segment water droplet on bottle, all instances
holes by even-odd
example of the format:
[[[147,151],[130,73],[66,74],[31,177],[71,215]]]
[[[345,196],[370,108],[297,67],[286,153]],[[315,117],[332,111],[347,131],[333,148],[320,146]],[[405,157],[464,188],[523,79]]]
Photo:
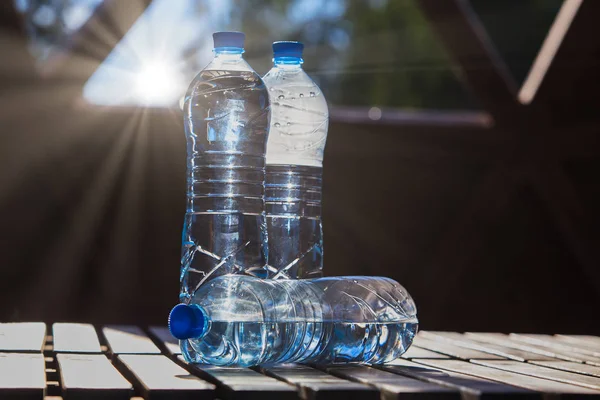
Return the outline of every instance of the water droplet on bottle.
[[[280,123],[277,122],[273,125],[276,127],[280,127]]]
[[[315,92],[310,92],[310,97],[315,97],[316,96]]]
[[[300,98],[304,97],[304,95],[305,94],[301,93],[299,95]]]
[[[270,91],[274,91],[275,90],[272,86],[270,89]]]
[[[291,123],[289,122],[286,123],[287,126],[291,126]]]
[[[280,100],[282,100],[286,97],[283,95],[279,95],[278,98]]]

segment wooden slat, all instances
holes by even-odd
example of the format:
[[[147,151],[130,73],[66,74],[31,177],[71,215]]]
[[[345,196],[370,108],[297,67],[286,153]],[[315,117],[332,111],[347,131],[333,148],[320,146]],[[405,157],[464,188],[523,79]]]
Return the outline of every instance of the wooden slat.
[[[578,11],[582,0],[566,0],[563,4],[550,28],[546,37],[519,92],[519,99],[522,103],[527,104],[531,103],[547,72],[552,63],[553,59],[561,44],[563,39]]]
[[[469,348],[491,354],[494,354],[504,358],[510,359],[523,362],[529,360],[555,360],[555,358],[522,350],[491,343],[479,342],[459,333],[452,332],[423,331],[419,333],[419,337],[428,338],[431,340],[439,340],[451,343],[461,347]]]
[[[307,366],[295,365],[280,365],[276,366],[264,366],[260,368],[261,372],[267,375],[296,386],[299,390],[301,399],[314,400],[320,399],[333,400],[337,399],[344,400],[378,400],[380,397],[379,391],[372,387],[367,385],[342,379],[313,368]]]
[[[592,80],[597,78],[598,60],[598,52],[600,48],[600,38],[597,34],[597,16],[600,9],[600,3],[594,0],[565,0],[559,13],[539,54],[532,69],[532,74],[543,75],[537,78],[539,84],[529,83],[529,87],[524,94],[525,100],[534,96],[533,103],[548,105],[551,113],[553,122],[566,125],[573,122],[580,123],[582,117],[589,117],[589,108],[585,106],[590,96],[594,96],[597,85]],[[535,78],[528,76],[527,82]]]
[[[101,353],[101,349],[97,334],[93,326],[89,324],[63,323],[55,323],[53,326],[54,352],[75,353]]]
[[[530,361],[531,364],[539,365],[550,368],[571,372],[587,375],[591,376],[600,377],[600,367],[584,364],[574,362],[564,361]]]
[[[205,365],[191,364],[187,364],[187,367],[195,374],[217,385],[217,394],[220,399],[268,400],[289,399],[298,399],[297,387],[291,385],[247,368],[223,368]],[[179,360],[184,362],[180,355]]]
[[[573,373],[563,371],[525,363],[521,363],[513,361],[481,360],[474,360],[473,363],[512,372],[520,373],[520,374],[561,382],[593,389],[600,390],[600,378]]]
[[[99,398],[97,399],[116,399],[129,400],[133,393],[133,386],[118,372],[105,355],[99,354],[58,354],[57,357],[60,373],[62,386],[62,396],[66,399],[79,399],[83,400]]]
[[[553,336],[560,340],[567,342],[576,344],[578,343],[587,347],[593,347],[600,348],[600,337],[596,336],[588,335],[564,335],[558,334]]]
[[[0,352],[4,352],[8,351],[13,352],[41,352],[43,348],[46,336],[46,325],[43,323],[0,323]]]
[[[475,340],[498,344],[505,346],[539,354],[554,358],[563,360],[590,364],[600,366],[600,360],[597,358],[578,353],[560,351],[547,347],[520,342],[513,340],[507,335],[496,333],[477,333],[467,332],[465,335]]]
[[[464,360],[477,359],[503,359],[502,357],[492,354],[485,353],[480,351],[461,347],[448,342],[430,340],[420,336],[419,336],[414,339],[413,346],[422,348]]]
[[[384,371],[364,366],[332,366],[324,368],[327,372],[337,376],[357,382],[368,384],[373,386],[382,392],[382,398],[387,399],[421,398],[426,399],[460,399],[460,392],[454,389],[430,383]]]
[[[449,111],[443,110],[407,110],[395,108],[383,109],[380,119],[374,120],[369,116],[369,108],[357,106],[331,106],[329,109],[329,117],[331,121],[337,121],[354,124],[359,123],[374,124],[389,124],[405,126],[424,126],[469,127],[488,128],[492,125],[493,121],[490,115],[484,112],[465,110],[466,111],[456,110]]]
[[[160,355],[144,355],[122,354],[116,357],[114,361],[127,377],[132,380],[145,399],[151,399],[156,400],[165,399],[213,399],[215,394],[215,386],[190,374],[167,357]]]
[[[141,328],[134,326],[120,326],[114,325],[104,327],[102,331],[108,343],[111,353],[116,354],[161,354],[160,350],[144,332]]]
[[[159,341],[166,352],[172,356],[176,356],[181,355],[181,352],[178,340],[173,337],[169,332],[168,328],[164,327],[153,326],[149,328],[150,334]]]
[[[548,394],[561,394],[561,398],[589,398],[600,398],[600,393],[594,390],[549,380],[524,375],[516,373],[475,364],[458,360],[429,360],[417,360],[418,363],[449,371],[460,373],[507,384]]]
[[[551,335],[537,334],[520,334],[512,333],[508,336],[513,340],[520,341],[526,343],[548,347],[560,351],[580,353],[594,357],[600,357],[600,345],[596,346],[586,346],[581,344],[565,342]],[[600,358],[598,360],[600,363]]]
[[[0,353],[0,399],[43,399],[46,387],[46,381],[44,357],[41,353],[35,354]]]
[[[401,357],[405,359],[424,358],[431,358],[446,359],[450,357],[447,355],[435,352],[418,347],[412,345]]]
[[[480,398],[499,397],[509,399],[540,399],[541,397],[539,393],[529,390],[515,387],[500,383],[448,371],[444,371],[427,366],[418,364],[404,360],[398,360],[393,364],[387,364],[377,367],[386,371],[410,377],[434,384],[450,387],[461,391],[465,397],[474,398]]]

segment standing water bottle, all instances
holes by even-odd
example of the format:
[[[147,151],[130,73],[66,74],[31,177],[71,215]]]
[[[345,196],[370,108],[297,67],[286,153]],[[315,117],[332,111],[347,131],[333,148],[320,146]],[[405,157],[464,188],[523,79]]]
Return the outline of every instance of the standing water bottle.
[[[182,236],[181,283],[180,300],[186,303],[202,284],[220,275],[241,273],[263,277],[267,276],[265,253],[264,184],[265,152],[269,123],[269,100],[267,90],[261,78],[242,57],[245,35],[239,32],[218,32],[213,35],[214,43],[214,58],[193,80],[185,96],[184,109],[184,123],[187,140],[187,207]]]
[[[326,100],[318,87],[302,69],[302,42],[275,42],[273,46],[274,56],[274,66],[263,78],[268,89],[271,102],[271,119],[266,158],[265,193],[269,252],[269,264],[272,278],[313,278],[322,276],[323,258],[323,246],[321,212],[322,164],[328,126],[328,110]]]
[[[316,363],[320,364],[357,363],[381,364],[396,359],[409,348],[418,328],[415,304],[406,290],[392,279],[377,277],[340,277],[299,280],[263,280],[249,276],[227,275],[221,276],[202,286],[189,304],[180,304],[172,309],[169,319],[169,328],[174,337],[180,339],[183,356],[188,362],[227,366],[247,367],[265,363]]]

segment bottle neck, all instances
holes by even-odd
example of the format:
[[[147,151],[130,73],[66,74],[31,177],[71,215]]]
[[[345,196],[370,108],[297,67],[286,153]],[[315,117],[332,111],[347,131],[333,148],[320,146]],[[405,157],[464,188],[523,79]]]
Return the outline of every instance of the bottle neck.
[[[275,57],[273,60],[275,67],[288,70],[298,70],[302,69],[303,58],[298,57],[294,57],[285,56],[281,57]]]
[[[241,54],[245,51],[241,48],[222,47],[214,49],[214,59],[203,69],[208,70],[224,70],[247,71],[252,71],[252,69],[243,58]]]
[[[234,61],[241,60],[244,49],[236,47],[218,47],[213,50],[215,55],[215,59],[226,61]]]

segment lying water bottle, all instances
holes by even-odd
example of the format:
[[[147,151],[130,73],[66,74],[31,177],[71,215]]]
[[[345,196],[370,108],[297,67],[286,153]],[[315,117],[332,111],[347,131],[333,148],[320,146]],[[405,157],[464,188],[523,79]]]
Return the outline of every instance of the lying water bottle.
[[[415,304],[406,290],[394,280],[380,277],[339,277],[304,280],[265,280],[243,275],[224,275],[212,280],[200,288],[189,304],[180,304],[174,307],[169,317],[169,328],[174,337],[180,339],[182,353],[187,362],[227,366],[246,367],[266,363],[363,363],[380,364],[394,360],[406,351],[412,342],[418,327]]]
[[[218,32],[213,35],[214,43],[214,58],[193,80],[186,94],[184,104],[184,123],[187,140],[187,207],[182,236],[181,283],[180,300],[185,303],[203,283],[222,274],[239,273],[267,277],[265,250],[264,181],[265,155],[269,121],[270,104],[267,90],[261,78],[242,57],[245,35],[239,32]]]
[[[328,110],[326,100],[318,87],[302,69],[302,59],[303,45],[298,42],[275,42],[273,46],[274,56],[274,66],[263,78],[271,100],[271,119],[266,158],[265,195],[269,252],[269,263],[273,278],[316,278],[322,276],[323,258],[323,247],[321,213],[322,162],[328,127]]]

